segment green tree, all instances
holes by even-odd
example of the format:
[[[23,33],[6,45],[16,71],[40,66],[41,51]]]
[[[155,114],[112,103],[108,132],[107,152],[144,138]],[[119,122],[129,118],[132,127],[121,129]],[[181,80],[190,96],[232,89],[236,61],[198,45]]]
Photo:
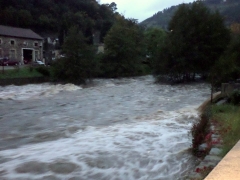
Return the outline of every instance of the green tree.
[[[157,28],[150,28],[146,30],[144,34],[145,35],[146,47],[146,52],[149,63],[152,68],[154,66],[156,62],[159,57],[159,52],[161,52],[163,46],[166,38],[166,33],[163,29]]]
[[[219,61],[215,64],[211,70],[209,78],[209,80],[213,87],[214,88],[220,87],[221,83],[226,82],[226,83],[230,81],[235,81],[236,79],[240,79],[240,35],[233,37],[231,42],[224,53],[221,57]]]
[[[194,79],[196,73],[203,74],[207,74],[221,55],[221,54],[225,49],[230,39],[230,34],[228,29],[224,25],[223,19],[218,12],[213,13],[202,4],[202,3],[198,1],[188,5],[182,4],[176,12],[173,17],[169,24],[168,30],[169,30],[166,46],[167,52],[163,51],[162,57],[159,62],[163,61],[164,66],[157,66],[163,69],[157,69],[156,73],[157,72],[163,72],[170,76],[174,80],[186,81]]]
[[[130,76],[137,75],[141,70],[141,65],[144,53],[143,34],[143,30],[141,30],[136,21],[131,19],[125,19],[121,16],[117,16],[117,21],[112,27],[109,31],[104,40],[105,46],[105,57],[103,63],[103,67],[105,71],[105,76],[115,77],[126,76]]]
[[[65,53],[66,57],[58,60],[54,67],[55,76],[60,80],[65,80],[76,83],[84,83],[87,79],[92,78],[95,72],[97,64],[96,63],[94,59],[94,49],[86,43],[86,39],[83,35],[81,31],[76,26],[71,28],[70,28],[69,32],[67,36],[63,45],[63,52]]]

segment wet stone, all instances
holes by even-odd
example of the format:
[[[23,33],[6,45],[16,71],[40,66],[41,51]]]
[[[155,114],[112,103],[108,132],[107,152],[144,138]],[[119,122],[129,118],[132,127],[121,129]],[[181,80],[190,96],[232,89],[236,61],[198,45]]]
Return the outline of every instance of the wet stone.
[[[77,167],[78,166],[74,164],[69,162],[56,162],[51,164],[50,163],[49,167],[51,171],[59,174],[68,174],[74,171]]]
[[[221,149],[217,148],[212,148],[210,152],[208,153],[211,155],[217,155],[221,153]]]
[[[214,134],[212,134],[212,138],[220,138],[220,135]]]
[[[213,161],[217,162],[221,161],[222,158],[219,157],[214,155],[209,155],[205,157],[204,161],[208,161],[215,162]]]
[[[203,151],[207,150],[208,146],[205,142],[203,145],[202,143],[199,147],[199,150],[202,151]]]
[[[22,164],[14,170],[16,170],[16,172],[21,173],[25,173],[40,174],[44,173],[48,171],[47,164],[34,161],[29,161],[31,162],[27,162]]]
[[[202,168],[207,167],[212,167],[212,168],[216,166],[218,163],[218,161],[204,161],[198,166]]]
[[[195,180],[202,179],[203,178],[201,174],[196,172],[191,172],[186,179],[187,180],[194,180],[197,179]]]

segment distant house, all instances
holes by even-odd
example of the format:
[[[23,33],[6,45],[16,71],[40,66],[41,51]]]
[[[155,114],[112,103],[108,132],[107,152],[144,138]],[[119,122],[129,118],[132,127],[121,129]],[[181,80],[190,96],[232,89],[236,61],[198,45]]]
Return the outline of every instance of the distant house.
[[[0,25],[0,57],[8,57],[11,59],[15,59],[22,63],[22,64],[27,61],[30,62],[34,61],[34,60],[38,59],[42,60],[43,58],[43,38],[39,35],[29,29],[27,29],[12,27]]]

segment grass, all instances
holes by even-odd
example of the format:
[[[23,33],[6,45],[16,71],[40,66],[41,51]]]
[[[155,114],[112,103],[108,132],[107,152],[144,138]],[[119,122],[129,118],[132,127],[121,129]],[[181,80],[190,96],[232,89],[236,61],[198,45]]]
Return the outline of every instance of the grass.
[[[38,77],[42,77],[43,75],[37,71],[36,70],[36,69],[31,67],[17,68],[17,67],[14,69],[8,69],[7,71],[5,68],[3,73],[2,68],[1,66],[0,69],[0,79],[4,79],[17,78],[23,78]]]
[[[220,154],[223,158],[226,155],[239,140],[240,138],[240,106],[235,106],[230,104],[226,104],[224,105],[213,105],[211,109],[212,114],[211,117],[211,121],[216,124],[216,126],[219,132],[223,142],[222,153]]]

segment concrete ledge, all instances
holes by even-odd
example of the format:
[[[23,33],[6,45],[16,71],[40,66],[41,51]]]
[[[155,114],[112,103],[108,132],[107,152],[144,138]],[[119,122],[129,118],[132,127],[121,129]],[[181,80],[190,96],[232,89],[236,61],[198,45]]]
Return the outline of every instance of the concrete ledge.
[[[227,154],[218,164],[210,173],[205,179],[206,180],[239,180],[240,178],[240,140]]]
[[[206,108],[210,103],[211,105],[211,97],[210,97],[200,105],[197,109],[198,111],[202,113]],[[213,98],[214,101],[216,101],[222,97],[222,93],[221,92],[217,92],[215,93],[214,93],[212,98]]]

